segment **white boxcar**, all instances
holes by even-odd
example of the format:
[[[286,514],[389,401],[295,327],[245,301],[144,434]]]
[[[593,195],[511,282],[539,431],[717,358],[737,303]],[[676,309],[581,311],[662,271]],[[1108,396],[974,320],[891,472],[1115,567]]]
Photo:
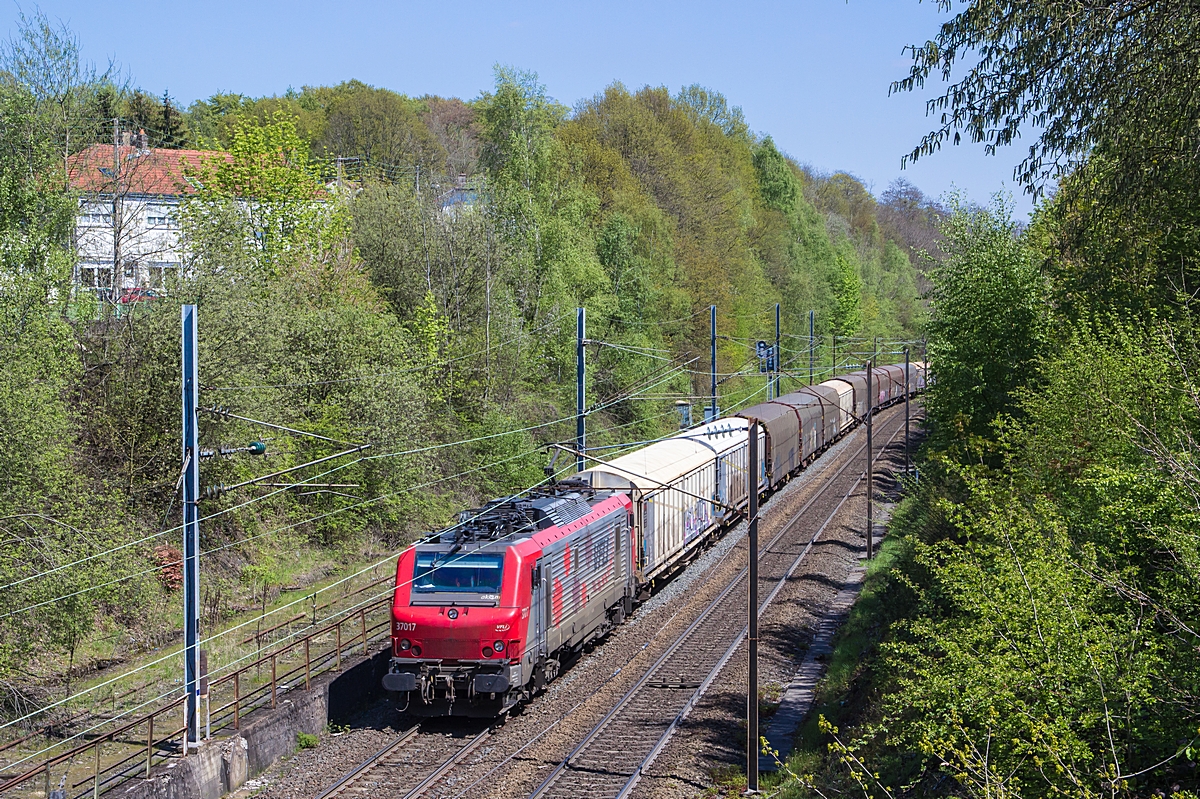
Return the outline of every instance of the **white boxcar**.
[[[634,503],[639,579],[645,583],[667,572],[747,503],[748,422],[744,419],[731,417],[695,427],[589,469],[576,476],[594,487],[628,491]],[[760,430],[760,487],[765,489],[765,433]]]

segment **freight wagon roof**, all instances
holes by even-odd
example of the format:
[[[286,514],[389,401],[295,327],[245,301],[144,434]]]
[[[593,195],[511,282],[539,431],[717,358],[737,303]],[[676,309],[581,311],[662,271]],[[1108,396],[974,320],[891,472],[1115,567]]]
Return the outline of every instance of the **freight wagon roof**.
[[[792,406],[823,405],[836,404],[839,393],[836,388],[821,384],[813,387],[806,387],[782,396],[774,402]]]
[[[839,378],[832,378],[822,382],[818,387],[826,388],[836,393],[839,398],[852,393],[852,386]]]
[[[768,422],[785,415],[794,418],[794,413],[792,409],[784,405],[778,404],[772,401],[752,406],[739,411],[738,416],[748,419],[756,419],[763,422]]]
[[[688,430],[612,460],[607,464],[599,464],[580,474],[597,487],[615,487],[630,485],[645,492],[653,491],[713,461],[715,457],[746,442],[748,422],[743,418],[729,417]]]

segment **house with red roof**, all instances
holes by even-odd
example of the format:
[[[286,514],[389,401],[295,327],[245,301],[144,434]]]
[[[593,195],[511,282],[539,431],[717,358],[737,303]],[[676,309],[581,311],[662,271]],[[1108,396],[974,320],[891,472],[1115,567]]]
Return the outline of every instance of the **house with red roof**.
[[[75,230],[75,245],[78,257],[75,278],[76,285],[96,292],[102,299],[117,301],[139,297],[147,291],[164,287],[188,260],[181,242],[177,212],[183,199],[197,190],[197,185],[188,176],[213,159],[229,158],[227,154],[215,151],[156,149],[146,146],[144,135],[126,135],[119,144],[94,144],[71,156],[68,162],[69,181],[80,197]]]

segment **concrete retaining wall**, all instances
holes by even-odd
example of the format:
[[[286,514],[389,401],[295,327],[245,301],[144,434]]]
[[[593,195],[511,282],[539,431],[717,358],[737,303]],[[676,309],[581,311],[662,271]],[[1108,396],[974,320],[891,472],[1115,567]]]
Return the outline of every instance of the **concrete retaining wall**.
[[[219,799],[296,749],[298,733],[318,735],[330,724],[344,724],[359,710],[382,695],[381,680],[389,662],[389,652],[385,650],[372,657],[359,659],[337,674],[323,676],[314,681],[310,690],[291,690],[280,696],[276,708],[257,710],[242,720],[241,729],[201,744],[198,751],[154,769],[150,777],[131,781],[115,789],[111,794],[132,799]]]

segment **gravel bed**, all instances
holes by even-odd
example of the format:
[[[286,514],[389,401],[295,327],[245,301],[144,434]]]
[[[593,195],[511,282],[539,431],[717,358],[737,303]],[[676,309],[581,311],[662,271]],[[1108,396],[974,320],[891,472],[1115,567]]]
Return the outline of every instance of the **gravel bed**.
[[[318,747],[296,751],[293,755],[281,759],[257,777],[248,781],[241,789],[229,795],[235,799],[258,797],[265,799],[297,799],[316,796],[347,772],[366,760],[396,738],[403,728],[399,714],[382,702],[372,706],[352,721],[349,729],[322,733]]]

